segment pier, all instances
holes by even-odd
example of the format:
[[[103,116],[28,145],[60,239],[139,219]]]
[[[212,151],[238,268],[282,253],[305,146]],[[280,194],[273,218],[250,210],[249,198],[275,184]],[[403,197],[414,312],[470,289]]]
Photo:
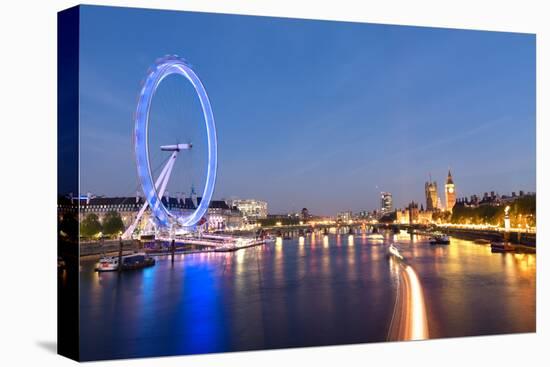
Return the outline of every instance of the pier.
[[[101,241],[93,241],[81,242],[80,247],[80,257],[91,258],[106,254],[118,254],[121,250],[124,254],[138,251],[144,251],[152,255],[159,255],[170,254],[172,251],[178,253],[190,253],[214,251],[219,252],[230,252],[245,248],[262,245],[270,240],[263,237],[242,237],[226,235],[205,234],[199,237],[193,236],[173,239],[161,237],[153,240],[119,240],[113,239]],[[174,248],[171,247],[173,242]]]

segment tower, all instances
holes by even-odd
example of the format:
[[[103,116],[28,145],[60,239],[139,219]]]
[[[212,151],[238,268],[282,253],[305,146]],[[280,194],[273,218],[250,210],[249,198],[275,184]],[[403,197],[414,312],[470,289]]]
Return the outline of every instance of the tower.
[[[198,202],[197,195],[195,191],[194,185],[192,185],[191,188],[190,196],[194,206],[197,207],[199,203]]]
[[[436,209],[437,207],[437,201],[438,197],[437,192],[437,184],[434,180],[432,183],[430,176],[430,181],[429,181],[425,183],[426,203],[426,210],[428,211],[432,211]]]
[[[382,214],[390,213],[393,209],[393,203],[392,194],[388,192],[381,192],[380,205],[380,209]]]
[[[452,210],[456,203],[456,194],[455,187],[451,173],[450,168],[449,170],[447,180],[445,186],[445,200],[446,208],[447,210],[452,212]]]

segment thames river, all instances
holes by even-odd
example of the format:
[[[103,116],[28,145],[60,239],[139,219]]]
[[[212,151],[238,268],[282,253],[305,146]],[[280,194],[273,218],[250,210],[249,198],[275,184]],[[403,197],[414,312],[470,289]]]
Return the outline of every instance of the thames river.
[[[81,358],[85,360],[219,352],[294,347],[512,333],[534,332],[536,321],[536,254],[491,253],[490,247],[452,238],[449,246],[431,246],[425,237],[402,233],[397,235],[387,232],[383,241],[370,239],[364,235],[309,235],[227,253],[208,253],[177,255],[173,264],[168,256],[158,257],[155,267],[121,273],[95,273],[93,261],[82,261],[80,277],[80,308]],[[389,243],[394,243],[406,261],[402,262],[386,255]]]

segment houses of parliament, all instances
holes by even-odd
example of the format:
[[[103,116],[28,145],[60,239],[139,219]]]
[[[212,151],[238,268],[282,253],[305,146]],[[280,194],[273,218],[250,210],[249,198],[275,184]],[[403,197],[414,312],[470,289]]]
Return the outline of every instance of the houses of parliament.
[[[443,207],[440,197],[438,195],[437,181],[432,181],[430,176],[429,181],[425,183],[426,207],[414,202],[409,203],[407,207],[396,211],[396,223],[411,224],[421,223],[428,224],[432,222],[435,213],[445,210],[451,212],[457,201],[454,181],[450,170],[449,169],[445,187],[445,207]]]
[[[452,175],[449,168],[447,179],[444,187],[445,191],[445,206],[443,207],[440,199],[438,193],[437,182],[430,180],[425,183],[426,207],[427,211],[443,210],[452,211],[452,210],[456,203],[456,195],[455,186]]]

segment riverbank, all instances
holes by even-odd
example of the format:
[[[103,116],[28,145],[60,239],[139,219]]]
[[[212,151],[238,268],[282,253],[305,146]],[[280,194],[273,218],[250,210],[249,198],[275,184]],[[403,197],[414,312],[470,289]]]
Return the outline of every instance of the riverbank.
[[[440,228],[441,231],[451,236],[458,238],[475,241],[480,239],[487,240],[491,242],[506,242],[512,244],[517,250],[517,252],[525,252],[532,253],[536,252],[536,234],[488,231],[473,230],[453,228]]]

